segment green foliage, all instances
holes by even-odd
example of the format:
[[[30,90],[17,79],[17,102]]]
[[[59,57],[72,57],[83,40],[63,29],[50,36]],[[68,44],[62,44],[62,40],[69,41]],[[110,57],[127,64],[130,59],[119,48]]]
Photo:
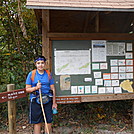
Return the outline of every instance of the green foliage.
[[[127,124],[131,124],[132,120],[132,101],[130,100],[126,101],[120,101],[98,102],[90,103],[72,104],[62,105],[58,105],[58,114],[54,116],[53,128],[55,125],[55,124],[59,126],[77,126],[82,127],[86,125],[88,125],[88,127],[95,126],[99,125],[97,124],[102,124],[111,125],[115,127],[119,127],[122,128]]]
[[[33,59],[39,54],[41,54],[41,50],[40,37],[38,34],[37,26],[36,22],[36,18],[33,10],[30,9],[30,10],[26,8],[26,0],[1,0],[0,3],[0,92],[2,92],[6,91],[6,88],[7,84],[11,84],[11,83],[15,84],[16,89],[26,88],[25,87],[25,82],[28,72],[34,68]],[[28,102],[27,98],[17,99],[17,112],[20,113],[26,112],[28,108]],[[0,120],[3,120],[3,118],[7,117],[7,102],[5,103],[1,103],[0,108],[1,109],[0,116]],[[24,37],[21,24],[20,23],[19,16],[21,12],[21,16],[23,19],[27,35],[27,37]],[[18,7],[18,2],[20,2],[20,7]]]
[[[1,5],[0,12],[0,61],[1,61],[0,68],[0,86],[1,84],[0,92],[2,92],[3,91],[2,84],[5,88],[5,84],[12,83],[16,84],[16,88],[24,88],[24,84],[27,73],[34,68],[33,63],[33,61],[32,63],[34,57],[41,53],[40,36],[39,38],[37,30],[36,19],[34,13],[34,11],[32,10],[27,9],[25,4],[25,0],[21,0],[21,14],[23,18],[27,33],[27,38],[24,38],[23,34],[21,30],[21,27],[19,23],[18,2],[17,0],[9,1],[11,0],[1,0],[0,5]]]

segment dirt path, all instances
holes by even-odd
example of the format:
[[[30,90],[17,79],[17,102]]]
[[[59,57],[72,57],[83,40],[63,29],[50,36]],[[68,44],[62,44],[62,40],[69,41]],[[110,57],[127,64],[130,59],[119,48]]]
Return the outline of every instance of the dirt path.
[[[58,127],[60,126],[56,127],[53,127],[53,133],[51,134],[134,134],[134,131],[125,129],[125,128],[114,130],[107,130],[105,129],[109,127],[105,125],[102,125],[100,126],[104,128],[102,129],[101,130],[98,126],[90,127],[80,127],[72,126],[66,127],[67,126]],[[33,130],[32,126],[28,125],[27,126],[17,127],[17,134],[32,134],[32,130]],[[8,131],[2,130],[4,131],[0,131],[0,134],[9,134]],[[43,134],[43,130],[42,133],[40,134]],[[106,130],[103,130],[104,129]]]

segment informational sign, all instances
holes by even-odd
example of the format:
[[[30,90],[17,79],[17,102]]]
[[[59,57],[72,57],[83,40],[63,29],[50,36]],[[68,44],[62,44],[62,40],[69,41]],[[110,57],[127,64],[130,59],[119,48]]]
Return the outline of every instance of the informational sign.
[[[20,90],[15,90],[7,92],[0,93],[0,103],[6,102],[7,101],[11,101],[12,100],[21,98],[26,97],[26,89],[18,89]]]
[[[57,104],[66,104],[77,103],[81,103],[81,97],[79,96],[72,97],[74,96],[70,97],[56,97],[56,100]]]
[[[116,96],[115,94],[122,94],[126,93],[130,94],[134,94],[133,85],[134,70],[133,47],[132,42],[124,41],[113,41],[101,40],[79,41],[72,40],[68,41],[53,41],[53,65],[54,65],[53,69],[55,82],[57,102],[62,104],[71,103],[78,103],[83,101],[83,99],[77,99],[78,96],[82,98],[86,97],[88,100],[88,95],[90,101],[94,98],[90,97],[93,96],[98,100],[98,97],[105,95],[107,96],[111,95],[115,97],[111,98],[114,100]],[[120,97],[119,97],[119,99],[125,99]]]
[[[60,89],[63,90],[70,90],[70,80],[71,82],[70,77],[69,75],[61,75],[60,78]]]
[[[76,74],[90,74],[91,72],[90,63],[91,65],[90,56],[90,50],[55,50],[55,74],[58,75],[64,75],[69,74],[67,75]]]
[[[125,43],[123,42],[107,42],[107,55],[110,56],[124,56],[125,54]],[[130,48],[130,47],[129,46],[129,48]]]
[[[105,62],[106,60],[106,41],[104,40],[93,40],[92,43],[92,62]]]

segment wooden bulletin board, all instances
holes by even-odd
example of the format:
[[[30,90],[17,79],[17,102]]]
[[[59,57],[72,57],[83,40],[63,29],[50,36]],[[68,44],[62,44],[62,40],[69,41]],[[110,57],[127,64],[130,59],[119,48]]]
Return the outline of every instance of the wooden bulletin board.
[[[56,92],[57,100],[61,103],[81,103],[81,96],[84,101],[84,97],[90,96],[92,97],[97,95],[98,96],[120,94],[133,94],[133,52],[132,41],[119,41],[97,40],[64,40],[58,41],[58,40],[52,41],[53,59],[53,74],[55,81]]]

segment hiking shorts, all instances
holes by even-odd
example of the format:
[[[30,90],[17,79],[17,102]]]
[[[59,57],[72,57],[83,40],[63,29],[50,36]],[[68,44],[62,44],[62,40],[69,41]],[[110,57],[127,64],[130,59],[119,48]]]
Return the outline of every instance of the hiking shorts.
[[[43,113],[41,108],[41,104],[38,104],[36,101],[36,99],[33,99],[31,103],[30,101],[29,117],[29,123],[32,124],[36,124],[40,123],[45,122],[44,120]],[[47,123],[52,123],[53,119],[52,106],[52,101],[48,102],[47,104],[43,104],[44,109]]]

